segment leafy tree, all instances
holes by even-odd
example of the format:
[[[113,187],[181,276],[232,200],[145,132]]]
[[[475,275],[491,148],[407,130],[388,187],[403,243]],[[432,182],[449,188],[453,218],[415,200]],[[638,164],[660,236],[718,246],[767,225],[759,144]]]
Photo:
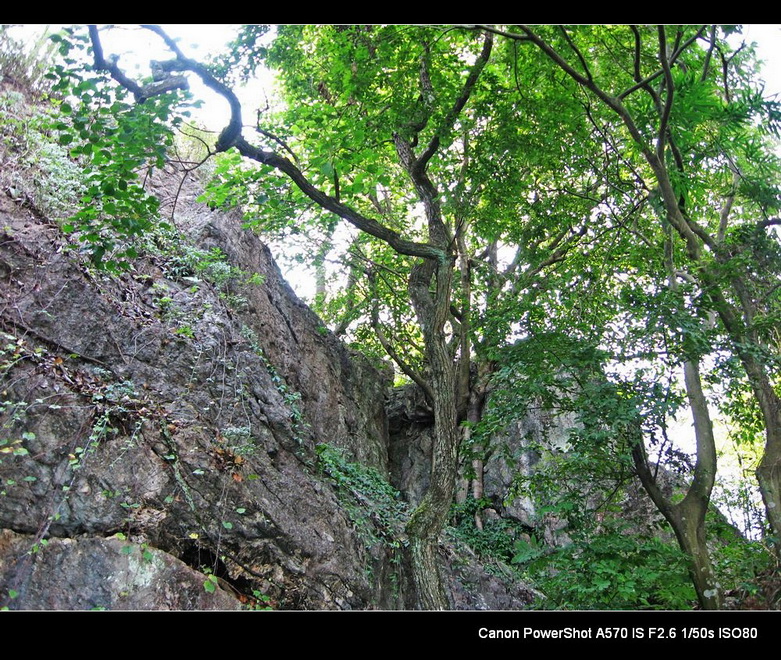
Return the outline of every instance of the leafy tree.
[[[530,44],[613,114],[618,124],[609,128],[622,155],[645,173],[641,185],[649,189],[649,201],[656,201],[677,239],[678,248],[699,291],[701,309],[715,312],[746,374],[763,419],[766,435],[764,456],[756,473],[775,540],[781,536],[781,402],[777,390],[779,350],[775,338],[779,331],[777,261],[769,272],[760,266],[762,259],[778,253],[778,241],[767,231],[781,221],[771,215],[778,210],[778,164],[768,143],[769,134],[778,136],[780,109],[776,102],[765,101],[752,84],[750,65],[726,45],[716,26],[660,26],[650,34],[636,27],[600,31],[584,30],[576,36],[567,28],[540,30],[522,26],[507,31],[484,27],[509,39]]]
[[[216,143],[217,152],[234,150],[244,158],[282,174],[299,189],[292,196],[303,194],[321,208],[332,213],[389,247],[395,254],[417,260],[407,266],[408,289],[423,344],[422,359],[426,364],[426,376],[415,375],[431,402],[437,424],[430,488],[408,524],[415,580],[421,607],[444,608],[448,605],[439,574],[437,555],[438,537],[445,524],[453,496],[459,436],[456,405],[457,385],[451,322],[452,290],[456,258],[456,227],[444,217],[440,192],[433,180],[432,159],[450,149],[468,103],[491,55],[492,36],[456,33],[438,43],[431,41],[439,67],[430,68],[429,39],[424,38],[422,53],[401,46],[412,43],[412,33],[404,41],[376,40],[389,52],[381,54],[397,72],[396,93],[381,123],[372,113],[344,113],[363,89],[376,96],[371,77],[358,74],[358,60],[369,57],[374,35],[368,30],[368,43],[363,44],[362,28],[322,28],[307,36],[305,44],[316,53],[311,62],[333,57],[328,79],[315,81],[318,98],[300,106],[299,126],[307,130],[321,122],[321,140],[316,148],[307,151],[304,163],[288,157],[293,150],[279,148],[282,141],[261,130],[267,146],[254,145],[243,136],[242,108],[234,92],[205,66],[186,57],[174,41],[156,26],[147,26],[164,40],[175,58],[157,65],[165,74],[157,84],[140,85],[127,78],[113,59],[103,59],[99,30],[89,28],[95,68],[108,71],[117,82],[145,104],[158,97],[158,87],[175,73],[192,71],[230,103],[231,119]],[[407,195],[424,206],[422,223],[412,216],[397,224],[373,217],[364,200],[379,184],[380,168],[392,158],[395,162],[395,179],[405,179]],[[306,81],[306,60],[299,60],[298,35],[293,29],[280,31],[275,52],[290,66],[300,65]],[[292,75],[287,83],[293,93],[303,83]],[[374,149],[365,149],[365,143],[382,140]],[[342,120],[347,127],[335,130]],[[338,100],[338,108],[328,107]]]
[[[666,418],[682,403],[654,385],[643,378],[627,383],[627,366],[639,375],[647,366],[637,367],[637,360],[650,360],[666,369],[681,368],[694,423],[697,446],[694,476],[685,499],[674,505],[658,489],[640,431],[632,442],[635,467],[651,497],[670,522],[689,561],[702,607],[720,607],[720,598],[705,544],[705,516],[716,474],[716,454],[711,420],[700,374],[700,361],[725,349],[740,358],[763,416],[767,440],[758,475],[771,522],[778,505],[772,501],[778,487],[770,482],[776,461],[778,349],[769,338],[778,332],[778,321],[770,310],[776,307],[778,265],[768,268],[744,254],[737,261],[723,253],[731,231],[757,237],[767,258],[779,245],[766,230],[780,221],[769,216],[776,210],[778,169],[768,140],[777,129],[778,107],[754,91],[750,61],[719,38],[717,27],[669,28],[606,27],[546,28],[480,26],[518,44],[530,44],[574,83],[570,94],[584,93],[584,111],[601,137],[606,151],[602,169],[612,171],[600,210],[612,214],[624,208],[622,234],[604,237],[584,264],[573,254],[565,269],[570,295],[553,285],[554,297],[535,295],[536,305],[546,315],[519,317],[531,337],[566,329],[588,341],[612,347],[612,361],[628,365],[612,379],[621,386],[609,397],[628,397],[627,430],[635,424],[650,440],[667,426]],[[587,313],[590,329],[566,316]],[[611,429],[615,409],[601,422]],[[592,286],[595,266],[602,282]],[[661,393],[664,406],[652,405]],[[600,263],[595,257],[601,252],[608,257]]]

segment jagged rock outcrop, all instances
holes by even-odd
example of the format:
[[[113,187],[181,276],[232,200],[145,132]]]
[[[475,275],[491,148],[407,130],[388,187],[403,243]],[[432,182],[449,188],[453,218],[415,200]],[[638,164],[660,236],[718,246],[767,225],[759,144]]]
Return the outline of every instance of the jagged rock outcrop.
[[[570,429],[577,424],[573,415],[556,415],[549,411],[539,410],[534,414],[528,414],[508,424],[504,434],[496,439],[495,449],[485,461],[484,476],[484,494],[504,516],[511,518],[529,527],[533,527],[540,524],[537,512],[538,504],[529,494],[521,493],[512,498],[508,497],[518,479],[532,477],[541,458],[539,448],[548,447],[556,451],[566,451]],[[556,521],[548,520],[544,533],[547,541],[554,545]]]
[[[389,426],[389,450],[391,483],[403,493],[412,506],[420,502],[428,487],[433,443],[433,429],[434,419],[433,412],[422,391],[417,385],[412,384],[396,388],[391,392],[387,407]]]
[[[532,479],[554,456],[565,457],[570,449],[570,433],[579,426],[576,415],[570,412],[558,413],[538,407],[524,415],[508,422],[503,431],[493,438],[483,464],[483,498],[491,505],[481,513],[486,520],[508,520],[518,524],[526,539],[531,532],[549,547],[567,546],[572,541],[567,533],[568,519],[549,512],[540,515],[540,509],[548,504],[539,500],[539,494],[518,487],[519,482]],[[415,384],[394,389],[387,405],[390,436],[390,465],[391,481],[414,503],[419,502],[425,490],[420,484],[425,483],[430,466],[430,450],[433,433],[433,415],[421,390]],[[657,528],[662,518],[636,478],[627,476],[621,488],[621,497],[618,502],[624,520],[631,521],[640,529]],[[569,477],[583,494],[585,507],[591,488],[594,505],[604,497],[604,483],[592,485],[580,475],[574,474]],[[665,492],[672,492],[675,478],[664,471],[662,476]],[[460,485],[461,500],[471,491],[465,478]]]
[[[242,605],[232,592],[216,588],[216,584],[207,580],[203,573],[194,570],[168,553],[156,549],[133,544],[118,538],[80,537],[80,538],[52,538],[42,550],[30,555],[30,538],[7,530],[0,531],[0,575],[5,576],[6,583],[24,582],[24,592],[14,600],[19,599],[20,604],[34,604],[37,609],[68,610],[69,609],[149,610],[237,610]],[[213,591],[205,589],[204,584],[215,584]]]
[[[539,411],[535,414],[528,414],[508,424],[504,432],[492,442],[492,450],[485,460],[483,475],[483,496],[491,501],[497,515],[514,520],[530,528],[538,524],[535,501],[527,496],[510,497],[517,478],[532,476],[540,458],[537,448],[544,446],[562,450],[566,447],[569,430],[575,423],[568,415],[557,416],[550,412]],[[388,412],[390,436],[391,475],[392,483],[414,503],[419,502],[425,492],[426,476],[430,469],[430,453],[433,431],[433,415],[421,390],[414,384],[393,390],[389,401]]]

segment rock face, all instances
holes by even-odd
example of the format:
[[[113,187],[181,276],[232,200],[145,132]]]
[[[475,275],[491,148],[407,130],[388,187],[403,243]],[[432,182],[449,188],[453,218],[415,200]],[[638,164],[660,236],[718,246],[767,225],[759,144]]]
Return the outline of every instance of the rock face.
[[[38,609],[183,610],[237,610],[242,605],[233,594],[220,588],[208,592],[204,585],[215,584],[205,579],[204,575],[164,552],[130,543],[116,538],[54,538],[32,555],[28,554],[30,546],[28,537],[5,530],[0,533],[0,574],[5,575],[8,582],[24,584],[20,604],[33,604]]]
[[[393,389],[387,407],[389,423],[389,447],[391,482],[401,491],[412,505],[416,505],[420,502],[428,487],[433,443],[433,411],[427,403],[421,390],[414,384]]]
[[[176,218],[180,228],[194,240],[206,269],[181,254],[178,261],[151,254],[121,278],[87,270],[54,226],[4,196],[0,200],[0,254],[2,418],[0,525],[13,539],[4,544],[0,591],[17,594],[1,604],[14,608],[117,607],[117,593],[101,590],[80,598],[87,588],[75,588],[65,601],[42,590],[40,580],[54,564],[79,572],[90,555],[105,574],[124,575],[140,548],[150,549],[149,580],[179,581],[189,586],[182,592],[164,590],[145,607],[165,608],[226,606],[237,597],[222,592],[222,585],[232,584],[235,592],[266,594],[276,607],[317,609],[389,606],[385,586],[368,580],[368,556],[316,462],[315,443],[324,441],[347,450],[357,459],[387,473],[385,398],[388,379],[337,342],[287,287],[264,245],[242,228],[240,218],[178,200],[189,212]],[[218,577],[219,588],[206,591],[207,572]],[[200,593],[192,593],[193,569],[200,571]],[[228,258],[208,261],[216,247]],[[138,608],[144,598],[126,600]],[[121,533],[126,542],[107,539]],[[170,558],[158,565],[162,552]]]
[[[569,432],[577,423],[572,414],[553,415],[550,411],[538,410],[511,422],[501,436],[497,437],[495,445],[502,450],[495,450],[485,462],[484,477],[484,495],[492,501],[495,510],[503,517],[515,520],[530,529],[535,529],[549,546],[565,545],[570,540],[562,530],[566,527],[566,522],[551,515],[540,516],[538,512],[539,504],[527,491],[508,498],[518,480],[531,477],[537,469],[541,458],[538,448],[545,447],[556,452],[566,452],[569,445]]]

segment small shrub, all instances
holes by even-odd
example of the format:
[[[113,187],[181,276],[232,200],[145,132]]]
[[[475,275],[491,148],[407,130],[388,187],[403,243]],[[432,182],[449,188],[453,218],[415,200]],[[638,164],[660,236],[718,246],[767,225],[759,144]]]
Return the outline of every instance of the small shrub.
[[[467,544],[483,559],[495,559],[509,564],[513,560],[516,542],[524,537],[527,530],[522,524],[507,518],[490,519],[485,521],[481,530],[476,527],[474,518],[475,513],[491,506],[491,502],[484,498],[479,500],[469,496],[463,503],[453,505],[451,515],[452,531],[456,537]]]
[[[52,220],[63,221],[76,211],[75,202],[85,193],[85,177],[81,169],[71,158],[67,149],[55,142],[50,134],[53,121],[53,111],[30,105],[20,92],[5,90],[0,93],[0,144],[3,164],[2,185],[16,202],[34,208],[36,212]]]
[[[620,523],[611,523],[600,532],[581,536],[565,547],[545,550],[534,543],[517,543],[514,561],[523,568],[547,597],[542,607],[556,609],[562,608],[587,610],[594,609],[691,609],[696,597],[687,572],[685,555],[674,545],[663,541],[659,537],[633,534]]]

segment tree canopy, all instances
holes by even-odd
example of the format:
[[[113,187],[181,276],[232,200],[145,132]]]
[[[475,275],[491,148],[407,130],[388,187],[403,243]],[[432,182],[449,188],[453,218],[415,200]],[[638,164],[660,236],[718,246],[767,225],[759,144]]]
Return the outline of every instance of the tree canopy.
[[[57,37],[62,57],[54,90],[60,99],[59,140],[93,172],[80,212],[63,227],[77,233],[100,265],[120,268],[133,253],[132,237],[150,229],[156,208],[137,175],[145,167],[160,167],[186,118],[182,113],[188,76],[197,76],[229,104],[230,120],[204,153],[215,165],[204,199],[213,204],[240,204],[248,225],[269,235],[305,237],[303,255],[321,279],[315,307],[332,329],[371,353],[392,359],[399,374],[421,387],[433,411],[436,429],[430,485],[407,528],[419,605],[428,609],[448,606],[438,569],[438,540],[450,514],[459,462],[469,458],[476,493],[480,493],[481,461],[497,429],[534,401],[577,413],[580,421],[574,442],[592,461],[636,474],[676,533],[703,608],[722,603],[705,543],[705,518],[716,476],[715,413],[730,421],[737,439],[764,445],[757,476],[766,511],[767,537],[777,548],[781,527],[781,402],[779,398],[781,330],[778,139],[781,105],[764,96],[752,47],[727,38],[740,31],[736,26],[300,25],[243,27],[221,58],[196,62],[158,26],[145,26],[169,48],[170,59],[153,63],[153,79],[134,79],[102,45],[102,27],[74,30]],[[261,66],[276,71],[282,105],[247,117],[235,86],[251,80]],[[696,449],[691,466],[669,439],[670,420],[682,409],[693,417]],[[682,502],[670,502],[657,484],[657,462],[681,467],[691,478]]]

